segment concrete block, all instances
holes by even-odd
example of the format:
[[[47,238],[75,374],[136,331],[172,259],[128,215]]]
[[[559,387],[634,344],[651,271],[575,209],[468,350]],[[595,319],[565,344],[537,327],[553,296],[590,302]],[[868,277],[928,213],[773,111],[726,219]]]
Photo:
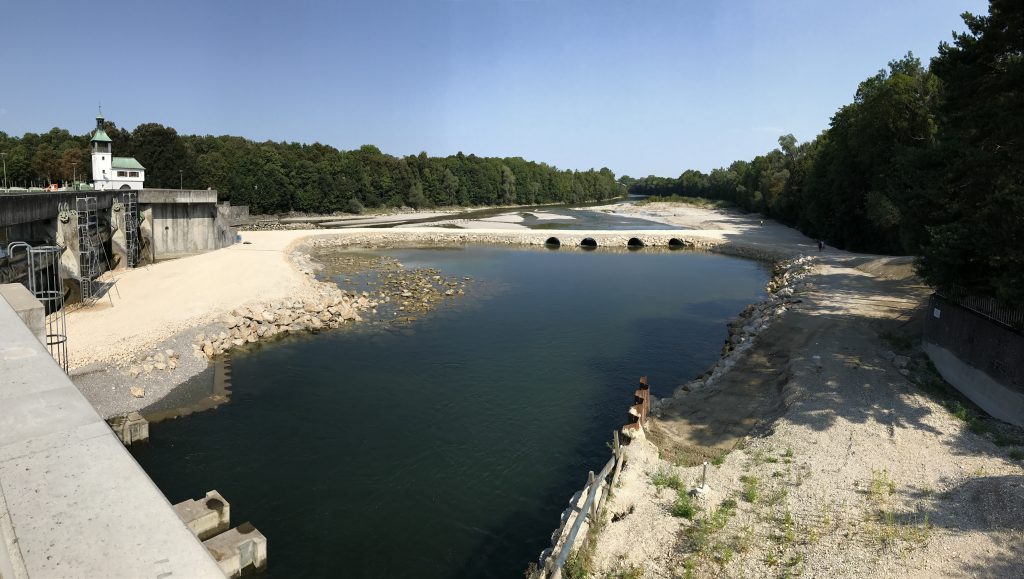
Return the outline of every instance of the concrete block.
[[[224,532],[230,528],[230,505],[218,491],[208,491],[203,499],[197,500],[190,499],[174,505],[174,510],[190,530],[201,540],[205,540]]]
[[[233,529],[202,542],[227,577],[235,578],[241,576],[243,572],[253,570],[258,571],[265,568],[267,557],[267,539],[247,521]]]
[[[137,412],[132,412],[127,415],[110,418],[108,422],[111,428],[122,442],[127,446],[140,441],[148,440],[149,436],[148,422]]]
[[[16,314],[38,339],[41,343],[46,344],[45,325],[45,312],[43,304],[37,299],[32,294],[25,286],[19,283],[0,284],[0,297],[7,301]]]

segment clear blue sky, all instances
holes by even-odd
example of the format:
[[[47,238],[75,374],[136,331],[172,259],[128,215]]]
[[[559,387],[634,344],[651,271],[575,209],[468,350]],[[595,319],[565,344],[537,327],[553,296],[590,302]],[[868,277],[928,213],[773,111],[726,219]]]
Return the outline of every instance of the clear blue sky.
[[[479,155],[519,156],[568,168],[609,167],[618,174],[676,176],[685,168],[709,169],[771,150],[783,132],[808,140],[824,129],[837,108],[851,101],[857,84],[909,50],[927,61],[953,30],[963,30],[960,12],[987,13],[987,2],[976,0],[740,0],[718,1],[540,0],[266,1],[161,0],[145,2],[14,0],[0,7],[2,70],[0,77],[0,130],[15,135],[61,127],[83,134],[91,128],[99,101],[107,118],[128,129],[144,122],[159,122],[185,133],[239,135],[258,140],[320,142],[348,150],[370,142],[390,154],[471,152]]]

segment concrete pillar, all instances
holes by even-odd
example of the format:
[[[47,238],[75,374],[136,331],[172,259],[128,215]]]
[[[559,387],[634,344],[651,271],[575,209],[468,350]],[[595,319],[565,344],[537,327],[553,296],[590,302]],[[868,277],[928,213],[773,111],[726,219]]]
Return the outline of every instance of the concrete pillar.
[[[201,540],[206,540],[227,530],[230,526],[230,505],[217,490],[207,492],[203,499],[197,500],[190,499],[174,505],[174,510],[190,530]]]
[[[0,284],[0,295],[11,307],[17,315],[42,344],[46,345],[45,320],[45,313],[43,305],[25,286],[19,283]]]
[[[202,542],[226,576],[231,578],[240,577],[242,572],[251,568],[258,571],[263,569],[266,565],[267,553],[267,539],[249,523],[246,522],[233,529]]]
[[[148,422],[137,412],[132,412],[127,415],[110,418],[108,422],[111,428],[120,440],[127,446],[135,442],[148,440],[149,436]]]

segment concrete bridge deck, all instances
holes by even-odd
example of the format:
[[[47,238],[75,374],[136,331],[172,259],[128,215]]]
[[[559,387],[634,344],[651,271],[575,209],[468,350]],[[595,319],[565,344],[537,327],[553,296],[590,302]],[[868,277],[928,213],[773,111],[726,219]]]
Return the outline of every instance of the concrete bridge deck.
[[[34,579],[58,577],[157,578],[175,577],[218,578],[225,577],[203,546],[179,519],[172,507],[5,299],[0,298],[0,576],[4,579]]]

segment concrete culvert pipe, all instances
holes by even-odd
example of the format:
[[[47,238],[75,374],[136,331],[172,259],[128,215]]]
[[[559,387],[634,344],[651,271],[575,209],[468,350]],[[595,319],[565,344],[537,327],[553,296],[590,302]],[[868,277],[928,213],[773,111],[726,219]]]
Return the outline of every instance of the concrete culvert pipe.
[[[580,242],[580,246],[585,249],[594,249],[598,247],[598,244],[596,240],[588,237],[584,239]]]
[[[668,245],[670,249],[680,249],[685,247],[683,241],[677,238],[673,238],[669,240]]]
[[[544,242],[546,247],[554,249],[560,247],[561,243],[557,237],[550,237]]]
[[[638,238],[634,237],[629,239],[627,243],[627,247],[631,249],[639,249],[645,246],[644,242]]]

